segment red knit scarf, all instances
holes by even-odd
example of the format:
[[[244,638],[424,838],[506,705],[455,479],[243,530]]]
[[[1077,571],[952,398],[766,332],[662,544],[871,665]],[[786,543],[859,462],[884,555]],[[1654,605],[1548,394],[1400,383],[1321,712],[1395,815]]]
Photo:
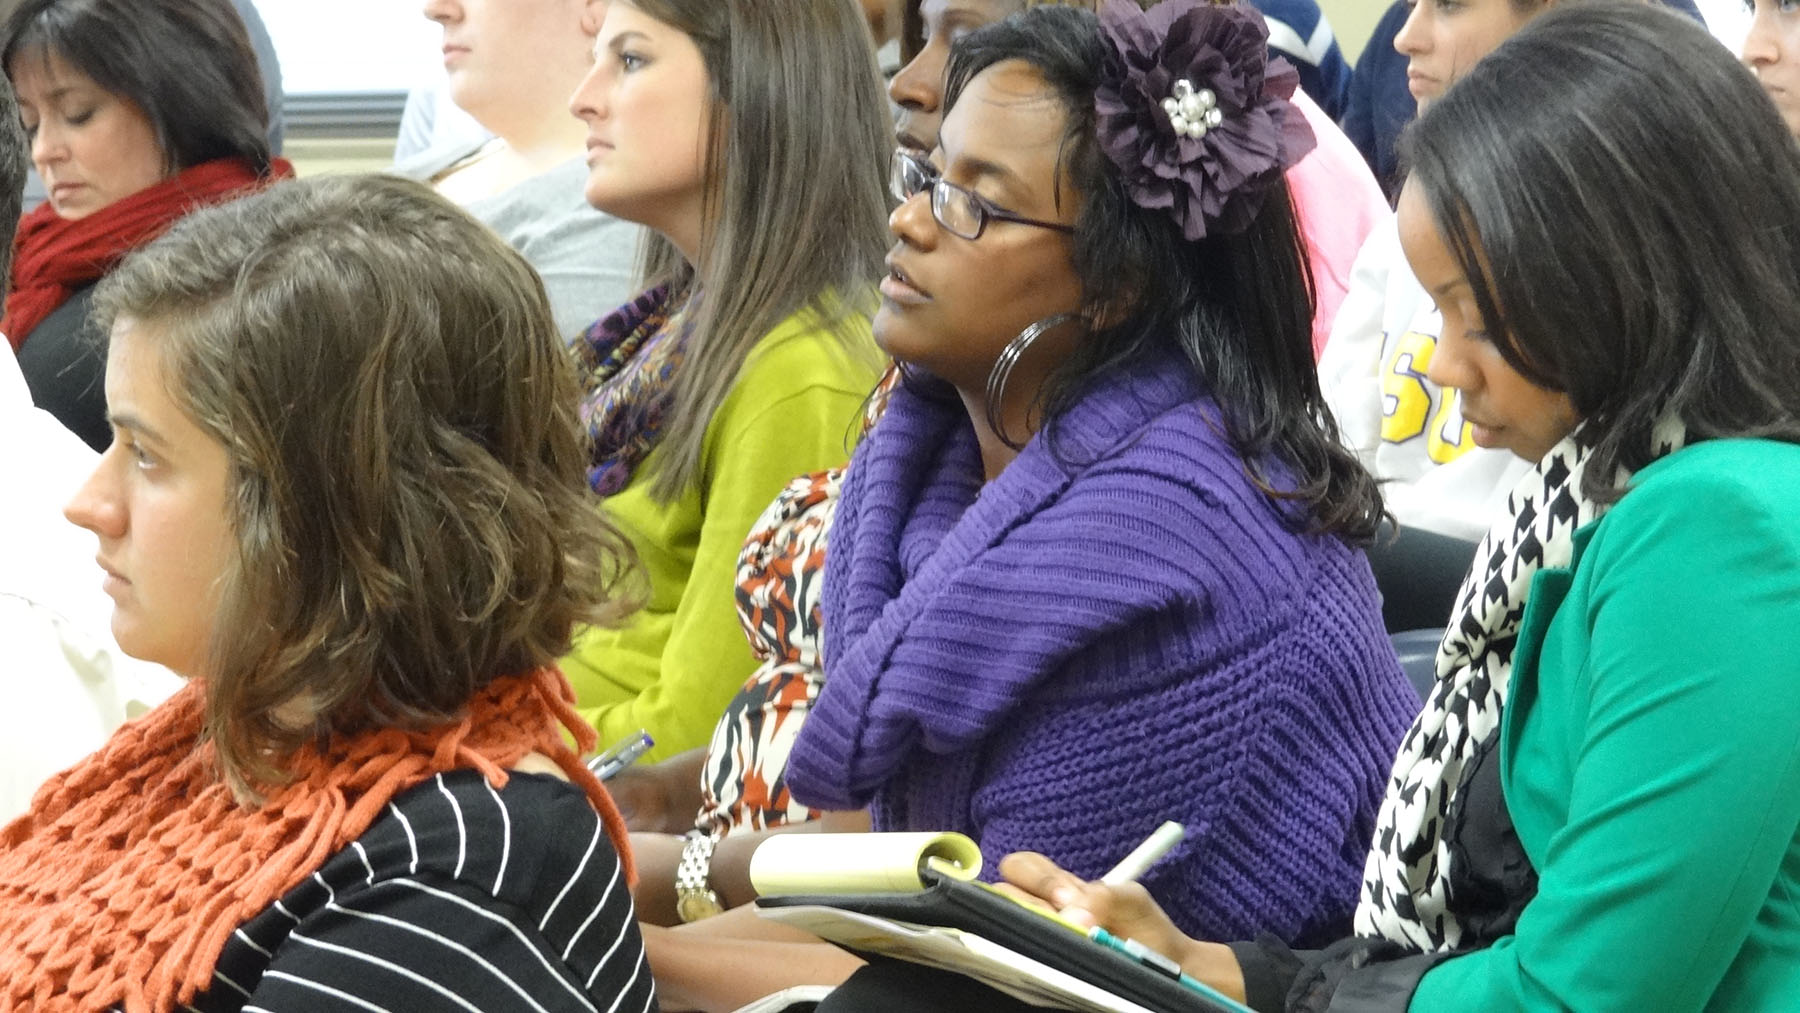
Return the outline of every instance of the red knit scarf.
[[[472,700],[463,721],[422,733],[385,729],[303,749],[285,765],[294,779],[253,810],[238,803],[216,774],[212,746],[199,744],[203,688],[193,683],[150,714],[120,729],[100,751],[39,789],[31,810],[0,831],[0,1010],[97,1011],[123,1005],[129,1013],[166,1013],[210,984],[217,959],[230,935],[364,833],[394,797],[440,772],[476,768],[496,787],[505,785],[508,769],[533,750],[553,759],[595,806],[632,879],[625,826],[608,795],[562,738],[561,727],[572,729],[582,750],[592,749],[594,734],[572,711],[572,691],[558,671],[545,670],[495,681]]]
[[[0,325],[16,352],[34,329],[76,291],[106,275],[126,254],[156,237],[193,208],[221,202],[265,181],[249,164],[235,157],[204,162],[76,220],[61,219],[47,202],[22,217],[16,237],[12,287]],[[292,165],[282,159],[273,159],[267,179],[293,176]]]

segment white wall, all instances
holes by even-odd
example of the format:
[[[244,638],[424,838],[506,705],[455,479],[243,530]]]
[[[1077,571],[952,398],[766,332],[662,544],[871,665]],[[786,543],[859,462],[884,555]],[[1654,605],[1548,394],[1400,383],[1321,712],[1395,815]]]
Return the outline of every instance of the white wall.
[[[404,91],[441,68],[441,30],[422,15],[423,0],[254,0],[274,41],[281,64],[284,89],[291,93],[379,90]]]
[[[1346,61],[1354,65],[1376,23],[1389,6],[1391,0],[1319,0],[1320,8],[1330,22]]]
[[[440,72],[440,29],[422,16],[423,0],[254,0],[272,35],[281,58],[285,89],[296,93],[373,90],[403,90]],[[1390,0],[1319,0],[1347,59],[1353,63]],[[1737,52],[1749,21],[1741,0],[1695,0],[1717,36]]]
[[[1741,53],[1743,40],[1749,28],[1750,16],[1741,0],[1695,0],[1714,35],[1731,48],[1733,52]]]

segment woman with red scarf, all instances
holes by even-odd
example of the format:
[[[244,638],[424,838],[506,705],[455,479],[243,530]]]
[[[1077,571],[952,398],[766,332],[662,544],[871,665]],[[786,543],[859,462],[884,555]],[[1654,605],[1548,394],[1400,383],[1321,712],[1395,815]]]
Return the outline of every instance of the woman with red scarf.
[[[290,165],[272,157],[266,135],[267,107],[245,25],[227,0],[25,0],[0,27],[0,64],[18,94],[34,165],[43,179],[49,200],[23,217],[18,230],[11,286],[0,331],[7,335],[36,402],[99,451],[111,441],[104,410],[102,346],[88,325],[92,287],[122,259],[197,206],[220,203],[272,177],[292,175]]]

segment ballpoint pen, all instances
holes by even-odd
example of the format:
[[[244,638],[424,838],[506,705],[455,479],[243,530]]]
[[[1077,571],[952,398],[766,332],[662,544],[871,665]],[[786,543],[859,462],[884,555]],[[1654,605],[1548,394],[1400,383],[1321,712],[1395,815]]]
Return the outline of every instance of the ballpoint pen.
[[[588,761],[587,766],[600,780],[606,781],[631,765],[654,745],[654,740],[646,730],[640,729]]]
[[[1116,886],[1138,879],[1185,837],[1185,829],[1180,823],[1169,821],[1159,826],[1147,839],[1130,853],[1100,879],[1101,884]]]

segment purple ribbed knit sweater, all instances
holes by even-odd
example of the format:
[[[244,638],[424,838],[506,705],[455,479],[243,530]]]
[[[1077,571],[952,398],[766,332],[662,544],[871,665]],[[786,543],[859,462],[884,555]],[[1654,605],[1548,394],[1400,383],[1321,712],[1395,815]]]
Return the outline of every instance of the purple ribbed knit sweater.
[[[876,829],[958,830],[975,837],[990,860],[1016,850],[1039,850],[1081,876],[1095,879],[1166,818],[1185,823],[1188,839],[1142,880],[1180,926],[1205,939],[1250,939],[1263,930],[1302,946],[1346,931],[1380,799],[1397,740],[1418,709],[1381,626],[1376,588],[1362,554],[1335,538],[1298,535],[1250,481],[1219,429],[1218,412],[1182,362],[1168,361],[1101,385],[1056,420],[1053,455],[1042,434],[985,487],[974,436],[960,402],[937,403],[903,387],[854,457],[830,537],[824,595],[827,681],[788,759],[787,782],[796,800],[827,809],[872,806]]]

